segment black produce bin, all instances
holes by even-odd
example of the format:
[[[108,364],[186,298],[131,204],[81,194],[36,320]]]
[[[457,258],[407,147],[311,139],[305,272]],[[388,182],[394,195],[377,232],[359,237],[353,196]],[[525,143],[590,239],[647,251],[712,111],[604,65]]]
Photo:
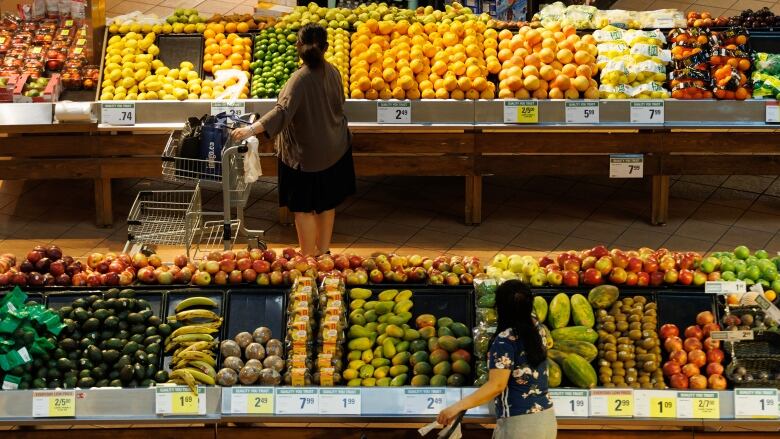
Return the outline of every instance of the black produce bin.
[[[41,293],[35,292],[31,292],[23,291],[27,295],[27,299],[25,302],[31,301],[40,304],[45,304],[45,296]],[[0,302],[5,295],[11,293],[12,290],[8,290],[6,291],[0,292]]]
[[[191,62],[194,66],[200,78],[204,78],[204,73],[202,69],[204,52],[204,39],[202,34],[173,34],[171,35],[160,35],[157,39],[157,44],[160,50],[158,57],[166,66],[178,69],[180,64],[185,61]]]
[[[700,291],[696,292],[688,292],[671,290],[669,291],[658,291],[657,296],[659,324],[659,331],[661,326],[667,323],[675,324],[679,329],[681,334],[680,337],[684,339],[683,333],[688,326],[696,324],[696,317],[699,312],[710,310],[717,319],[718,313],[715,299],[717,295],[707,294]]]
[[[251,332],[255,329],[262,326],[270,328],[272,332],[272,338],[284,340],[286,333],[286,325],[287,319],[286,314],[288,290],[284,289],[259,289],[251,288],[231,290],[226,294],[225,319],[223,334],[223,339],[232,339],[239,333],[244,331]]]
[[[175,309],[178,304],[186,298],[195,296],[208,297],[217,303],[217,307],[210,309],[220,316],[224,317],[224,303],[225,294],[223,290],[209,289],[188,288],[188,289],[169,290],[166,294],[166,313],[163,317],[164,321],[176,314]],[[163,369],[168,371],[172,356],[172,352],[163,354]],[[219,341],[221,330],[212,334],[215,340]],[[226,323],[223,317],[223,325]],[[217,358],[219,364],[219,355]]]
[[[413,292],[412,300],[414,304],[412,310],[413,318],[423,314],[431,314],[437,318],[449,317],[457,322],[461,322],[470,328],[474,328],[474,290],[472,286],[447,287],[429,286],[397,286],[387,287],[380,285],[370,285],[360,287],[370,289],[374,294],[371,300],[376,300],[376,294],[389,289],[396,289],[400,291],[407,289]],[[410,320],[409,325],[414,328],[414,322]],[[347,287],[348,294],[352,287]]]

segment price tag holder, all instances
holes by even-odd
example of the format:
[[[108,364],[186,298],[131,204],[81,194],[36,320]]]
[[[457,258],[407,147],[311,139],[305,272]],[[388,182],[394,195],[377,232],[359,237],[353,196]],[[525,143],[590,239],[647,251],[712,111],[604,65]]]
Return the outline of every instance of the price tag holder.
[[[362,405],[361,390],[356,389],[328,388],[319,390],[319,414],[324,415],[352,415],[359,416],[363,413],[361,409]]]
[[[484,416],[490,415],[491,413],[490,407],[492,406],[492,402],[490,402],[485,404],[468,410],[466,414],[468,415],[477,416],[481,415]],[[470,395],[475,392],[478,388],[462,388],[462,397],[464,398]]]
[[[776,101],[766,101],[765,122],[768,123],[780,123],[780,104]]]
[[[404,389],[404,413],[412,415],[436,415],[446,407],[446,392],[444,388],[433,388],[429,389]]]
[[[590,391],[590,416],[599,417],[634,417],[634,397],[632,389],[595,389]]]
[[[609,158],[610,162],[610,169],[609,178],[643,178],[643,154],[611,154]]]
[[[73,417],[75,417],[76,403],[75,390],[65,390],[63,391],[33,391],[32,396],[32,416],[36,418]]]
[[[211,115],[215,116],[224,113],[230,116],[234,116],[239,117],[246,113],[246,108],[244,102],[240,102],[230,103],[221,101],[211,102]]]
[[[739,419],[776,419],[780,416],[778,394],[778,389],[759,389],[737,388],[734,392],[734,397],[735,417]]]
[[[101,106],[101,122],[106,125],[123,126],[130,126],[135,125],[136,119],[136,108],[134,103],[108,104],[104,102]]]
[[[205,415],[206,411],[206,391],[205,387],[197,386],[197,394],[193,393],[188,386],[165,386],[155,388],[155,410],[157,415],[172,415],[176,416],[189,415]]]
[[[556,416],[565,417],[588,417],[589,411],[589,390],[572,390],[550,389],[549,393],[555,408]]]
[[[764,311],[766,316],[770,317],[776,321],[780,318],[780,310],[774,304],[769,301],[762,295],[758,295],[756,298],[756,301],[759,307]]]
[[[599,101],[567,101],[565,104],[565,116],[567,124],[599,124],[600,120]]]
[[[231,413],[236,414],[263,414],[270,415],[274,413],[274,389],[271,387],[235,387],[231,389]]]
[[[709,281],[705,282],[705,293],[710,294],[745,294],[747,290],[746,282],[739,280],[737,281]]]
[[[504,123],[509,124],[535,124],[539,123],[539,110],[538,101],[534,100],[508,100],[504,102]]]
[[[635,408],[634,413],[635,417],[650,418],[675,418],[677,414],[676,411],[676,392],[671,391],[653,390],[635,390],[634,394]]]
[[[379,124],[411,124],[412,118],[412,109],[410,101],[386,101],[388,102],[379,101],[377,104],[377,120]]]
[[[639,101],[630,101],[630,119],[631,123],[646,124],[663,124],[665,120],[665,111],[664,101],[660,100],[643,100]]]
[[[293,388],[289,389],[279,388],[276,390],[275,409],[275,414],[280,415],[310,415],[319,414],[319,400],[318,389],[314,388],[310,389],[306,388]]]
[[[727,341],[732,342],[750,340],[754,340],[754,332],[751,330],[739,330],[735,331],[712,331],[710,334],[713,340]]]
[[[677,392],[677,414],[678,418],[691,419],[720,419],[719,395],[718,392]]]

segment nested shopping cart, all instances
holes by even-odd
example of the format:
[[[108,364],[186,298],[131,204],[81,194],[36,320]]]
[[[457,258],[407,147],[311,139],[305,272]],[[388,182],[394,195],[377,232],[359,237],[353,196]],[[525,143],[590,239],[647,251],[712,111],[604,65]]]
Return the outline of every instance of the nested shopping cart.
[[[158,245],[180,245],[185,247],[188,257],[196,258],[215,250],[229,250],[241,239],[246,239],[247,247],[265,249],[266,245],[262,238],[264,231],[247,229],[244,213],[251,191],[251,185],[246,182],[244,176],[244,158],[248,148],[246,142],[234,145],[228,142],[222,150],[220,160],[182,157],[181,130],[175,130],[170,135],[162,155],[162,176],[165,181],[193,186],[192,190],[152,191],[140,191],[128,216],[128,241],[124,251],[129,251],[131,247],[136,251]],[[208,212],[203,210],[201,189],[222,191],[223,212]],[[233,119],[233,126],[242,123],[251,123],[251,119]]]

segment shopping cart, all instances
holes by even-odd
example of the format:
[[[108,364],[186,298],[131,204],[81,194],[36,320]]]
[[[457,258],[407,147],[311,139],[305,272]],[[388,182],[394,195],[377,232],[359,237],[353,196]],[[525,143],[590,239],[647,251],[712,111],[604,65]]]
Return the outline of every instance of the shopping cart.
[[[264,234],[264,230],[254,230],[246,228],[244,212],[252,187],[244,180],[244,154],[249,150],[245,141],[234,146],[229,139],[221,151],[221,161],[182,157],[180,145],[181,130],[171,133],[162,155],[162,176],[165,181],[195,186],[193,190],[157,191],[144,191],[139,193],[128,216],[128,240],[124,251],[149,251],[154,245],[180,245],[185,247],[188,257],[197,258],[214,250],[228,250],[234,247],[240,238],[246,238],[247,247],[265,250],[267,245],[261,238]],[[206,212],[202,210],[201,192],[203,188],[222,192],[223,212]],[[244,118],[233,118],[231,129],[243,124],[251,124],[254,114]]]

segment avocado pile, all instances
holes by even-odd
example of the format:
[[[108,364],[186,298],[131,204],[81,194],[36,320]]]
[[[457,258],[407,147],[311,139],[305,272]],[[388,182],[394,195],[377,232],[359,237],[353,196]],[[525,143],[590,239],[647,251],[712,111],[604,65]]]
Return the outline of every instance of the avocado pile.
[[[133,290],[110,289],[101,296],[96,294],[74,300],[71,304],[58,310],[64,326],[57,339],[57,347],[52,353],[50,360],[37,362],[32,386],[36,388],[146,387],[168,381],[167,373],[159,369],[162,340],[172,332],[171,327],[154,314],[149,303],[141,298],[136,298]]]

